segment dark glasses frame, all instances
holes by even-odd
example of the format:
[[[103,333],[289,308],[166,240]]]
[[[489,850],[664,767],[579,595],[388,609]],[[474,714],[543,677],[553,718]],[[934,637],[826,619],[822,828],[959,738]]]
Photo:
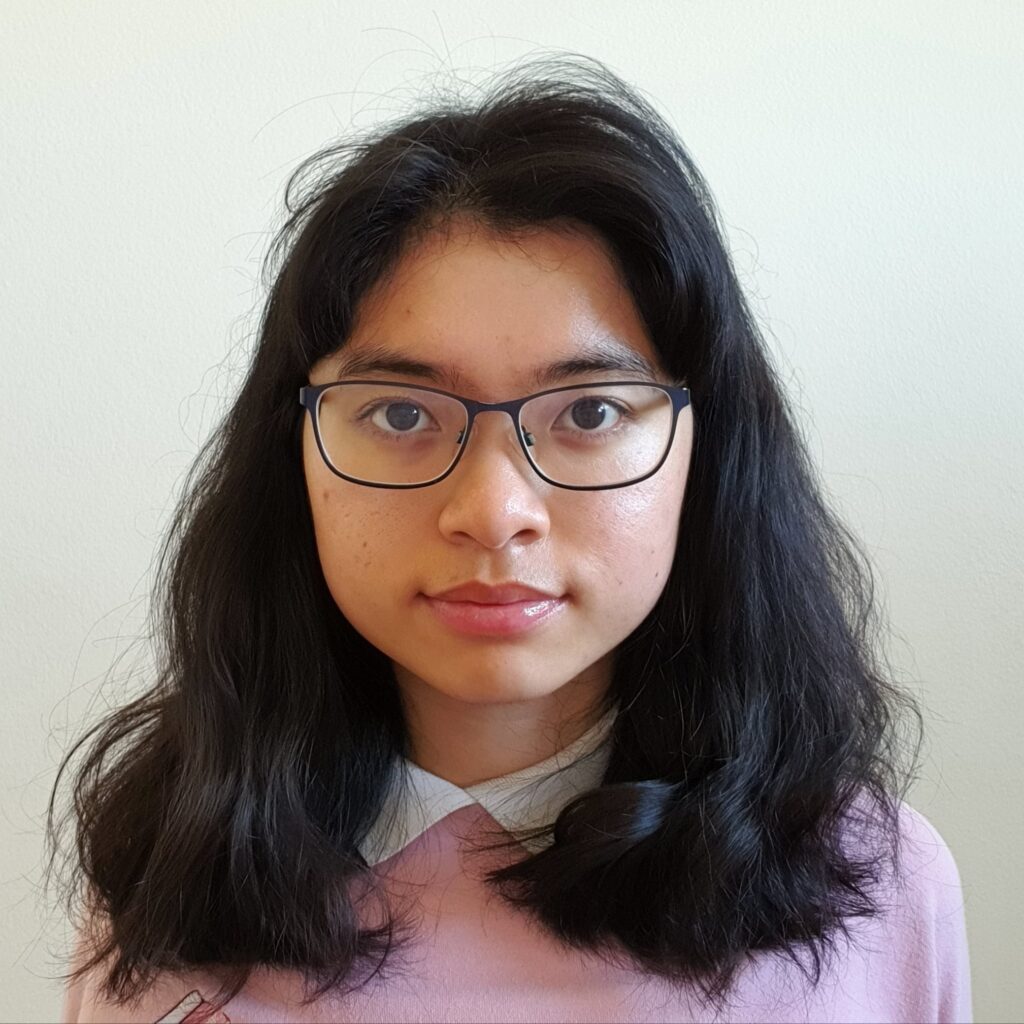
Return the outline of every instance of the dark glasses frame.
[[[392,381],[361,379],[302,386],[299,390],[299,402],[310,414],[318,448],[325,464],[337,476],[363,486],[393,489],[411,489],[429,486],[444,480],[455,469],[467,447],[476,416],[482,412],[505,412],[511,417],[516,435],[528,462],[540,478],[555,486],[566,489],[584,491],[615,489],[636,484],[655,474],[665,462],[672,447],[679,413],[691,403],[689,387],[668,385],[650,381],[604,381],[553,388],[509,401],[496,403],[479,402],[441,389]],[[560,392],[598,388],[611,385],[645,386],[659,389],[670,396],[673,408],[671,432],[664,453],[655,467],[642,476],[621,483],[608,485],[569,485],[550,479],[535,464],[528,449],[534,442],[520,423],[520,414],[524,405],[533,399]],[[440,475],[426,482],[413,484],[395,484],[371,482],[345,475],[332,464],[327,454],[320,434],[319,407],[322,394],[329,389],[347,385],[368,385],[408,388],[444,396],[462,403],[467,412],[467,425],[457,441],[459,448],[451,465]]]

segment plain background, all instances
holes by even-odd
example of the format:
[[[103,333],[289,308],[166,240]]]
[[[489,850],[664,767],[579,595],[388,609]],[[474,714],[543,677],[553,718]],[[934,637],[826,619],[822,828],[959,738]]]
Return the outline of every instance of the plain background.
[[[0,84],[3,247],[0,251],[0,426],[2,430],[0,664],[5,685],[0,876],[3,1014],[10,1021],[54,1020],[61,1000],[57,955],[68,938],[61,911],[40,894],[44,810],[59,756],[84,725],[145,681],[145,661],[127,678],[146,619],[151,562],[186,469],[231,399],[244,371],[262,295],[258,269],[270,232],[280,223],[282,185],[298,161],[337,135],[405,112],[440,85],[471,95],[490,73],[525,55],[569,49],[598,59],[640,88],[673,125],[705,174],[721,209],[736,266],[779,365],[832,500],[865,544],[878,575],[878,595],[893,626],[891,657],[928,712],[923,767],[910,797],[950,844],[963,877],[977,1021],[1017,1020],[1024,998],[1019,946],[1022,759],[1019,752],[1024,574],[1021,320],[1024,4],[1013,2],[576,2],[465,3],[127,2],[5,2],[0,19]]]

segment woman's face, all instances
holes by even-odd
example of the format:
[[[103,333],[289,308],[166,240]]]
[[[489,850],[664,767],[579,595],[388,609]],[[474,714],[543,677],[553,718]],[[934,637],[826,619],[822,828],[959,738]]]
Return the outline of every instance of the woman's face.
[[[680,414],[670,455],[655,475],[632,486],[602,491],[572,491],[546,483],[531,469],[506,414],[482,414],[476,419],[462,460],[445,480],[427,487],[404,490],[367,487],[339,478],[322,462],[307,415],[303,443],[304,468],[320,562],[334,601],[357,631],[392,660],[400,687],[434,691],[433,696],[470,704],[516,702],[551,697],[572,681],[608,685],[614,648],[640,624],[662,593],[674,554],[692,444],[692,413],[688,406]],[[340,379],[342,362],[371,347],[457,370],[459,379],[432,380],[388,371],[362,371],[358,377],[437,387],[484,402],[504,401],[542,390],[530,381],[540,366],[578,356],[597,343],[640,353],[656,368],[659,362],[626,289],[601,243],[588,235],[542,230],[511,243],[466,220],[448,232],[429,236],[405,254],[395,273],[365,298],[348,343],[311,369],[312,385]],[[472,580],[492,584],[518,581],[560,597],[556,610],[525,632],[512,635],[469,634],[446,623],[427,597]],[[629,379],[620,369],[585,373],[562,384]]]

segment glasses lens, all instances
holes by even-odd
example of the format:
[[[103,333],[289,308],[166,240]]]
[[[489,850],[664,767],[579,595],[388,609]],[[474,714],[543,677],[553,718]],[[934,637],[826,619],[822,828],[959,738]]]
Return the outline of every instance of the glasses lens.
[[[598,385],[566,389],[534,398],[522,407],[521,420],[530,460],[547,479],[570,486],[595,487],[621,485],[648,475],[661,463],[671,438],[673,414],[671,397],[661,389],[644,385]],[[457,400],[417,388],[398,385],[344,384],[329,388],[320,395],[319,432],[329,462],[337,471],[356,480],[382,484],[422,484],[442,476],[454,462],[469,422],[465,407]]]
[[[530,459],[544,475],[557,483],[575,486],[611,486],[635,480],[653,471],[665,456],[672,434],[673,408],[670,395],[661,389],[644,385],[620,385],[616,384],[564,390],[534,398],[522,408],[521,419]]]
[[[465,407],[453,399],[416,388],[387,385],[345,384],[326,389],[320,396],[319,423],[321,439],[329,461],[338,472],[362,481],[385,484],[421,484],[442,475],[454,461],[468,419]]]

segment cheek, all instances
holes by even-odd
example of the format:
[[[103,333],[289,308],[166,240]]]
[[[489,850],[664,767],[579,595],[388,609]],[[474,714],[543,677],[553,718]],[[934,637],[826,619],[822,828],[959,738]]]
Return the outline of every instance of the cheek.
[[[362,588],[362,581],[375,575],[386,578],[384,560],[392,545],[386,519],[379,514],[379,503],[371,510],[372,497],[367,490],[340,480],[324,466],[307,421],[303,452],[305,477],[318,554],[325,577],[337,600],[343,590],[352,592]]]
[[[580,564],[587,566],[588,591],[599,594],[603,582],[607,595],[614,600],[627,595],[634,599],[653,603],[664,587],[676,550],[682,499],[682,480],[668,488],[652,483],[648,486],[644,483],[628,488],[607,492],[603,501],[580,514],[576,521],[580,526],[573,546],[580,558]]]
[[[349,493],[350,489],[329,484],[318,486],[311,495],[311,508],[318,554],[325,579],[337,603],[345,610],[355,603],[376,602],[378,594],[387,589],[388,582],[397,579],[396,569],[403,557],[403,537],[408,537],[408,527],[366,504],[362,496]]]

